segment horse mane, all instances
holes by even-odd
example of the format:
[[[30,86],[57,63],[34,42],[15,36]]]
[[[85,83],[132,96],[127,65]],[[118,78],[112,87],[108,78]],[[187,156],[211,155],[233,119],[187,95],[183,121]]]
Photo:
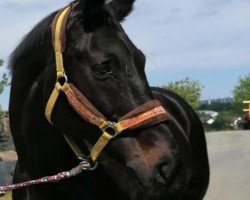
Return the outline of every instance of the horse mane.
[[[26,78],[30,78],[28,76],[36,74],[36,72],[40,72],[47,66],[43,65],[43,64],[47,54],[48,54],[48,51],[52,50],[51,35],[51,31],[50,29],[52,21],[57,12],[58,11],[56,11],[46,17],[35,26],[22,40],[13,52],[10,57],[9,68],[11,72],[11,74],[13,74],[17,71],[27,71],[30,73],[26,73]]]

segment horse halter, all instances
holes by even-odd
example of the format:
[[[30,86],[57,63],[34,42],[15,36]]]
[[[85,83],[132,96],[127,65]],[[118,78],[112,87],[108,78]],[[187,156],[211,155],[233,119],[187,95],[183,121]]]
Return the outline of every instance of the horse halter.
[[[92,149],[89,156],[95,164],[98,157],[108,143],[114,138],[121,134],[123,131],[140,127],[151,126],[166,121],[169,117],[169,115],[158,100],[152,100],[138,107],[126,115],[116,122],[109,122],[88,100],[73,84],[69,83],[64,69],[63,58],[63,52],[65,52],[66,44],[66,27],[70,12],[77,3],[74,3],[60,10],[54,19],[52,27],[52,35],[55,54],[56,64],[57,81],[48,101],[46,106],[45,115],[48,121],[52,124],[51,118],[53,110],[60,93],[63,92],[72,108],[86,121],[96,126],[98,126],[103,133]],[[81,160],[85,160],[84,155],[71,137],[64,135],[66,140],[76,155]]]

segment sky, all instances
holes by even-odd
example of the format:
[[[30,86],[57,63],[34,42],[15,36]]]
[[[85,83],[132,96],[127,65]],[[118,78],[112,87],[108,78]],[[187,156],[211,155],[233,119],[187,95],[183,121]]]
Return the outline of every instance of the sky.
[[[197,80],[204,86],[201,99],[208,99],[232,96],[232,91],[240,76],[244,76],[250,73],[250,0],[158,0],[154,1],[150,0],[136,0],[134,10],[131,14],[123,23],[124,28],[131,39],[145,54],[147,58],[146,71],[150,85],[155,86],[159,86],[171,81],[176,81],[188,77],[192,79]],[[38,22],[47,15],[53,11],[62,7],[71,1],[67,0],[52,0],[48,1],[40,0],[0,0],[0,23],[1,27],[0,36],[0,57],[6,61],[5,66],[0,68],[0,75],[6,71],[9,56],[15,47],[21,40],[24,35]],[[10,88],[8,86],[0,98],[0,104],[2,108],[7,109]]]

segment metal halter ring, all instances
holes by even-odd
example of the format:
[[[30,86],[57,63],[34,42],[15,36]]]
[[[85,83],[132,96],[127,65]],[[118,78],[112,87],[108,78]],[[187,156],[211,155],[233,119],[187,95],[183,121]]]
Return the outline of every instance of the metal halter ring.
[[[62,86],[66,83],[68,82],[68,78],[66,74],[63,75],[57,78],[57,80],[60,84]]]
[[[106,126],[103,128],[102,129],[103,132],[106,132],[112,136],[112,138],[114,138],[119,135],[119,131],[117,130],[115,126],[116,124],[117,123],[108,121]]]

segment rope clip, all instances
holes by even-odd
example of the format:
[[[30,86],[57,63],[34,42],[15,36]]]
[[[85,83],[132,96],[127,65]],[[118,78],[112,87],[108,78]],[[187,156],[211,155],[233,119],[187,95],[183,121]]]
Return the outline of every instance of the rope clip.
[[[79,158],[81,161],[78,167],[79,167],[83,170],[81,171],[93,171],[97,168],[98,164],[98,162],[94,162],[89,155],[87,158],[85,158],[79,157]]]

